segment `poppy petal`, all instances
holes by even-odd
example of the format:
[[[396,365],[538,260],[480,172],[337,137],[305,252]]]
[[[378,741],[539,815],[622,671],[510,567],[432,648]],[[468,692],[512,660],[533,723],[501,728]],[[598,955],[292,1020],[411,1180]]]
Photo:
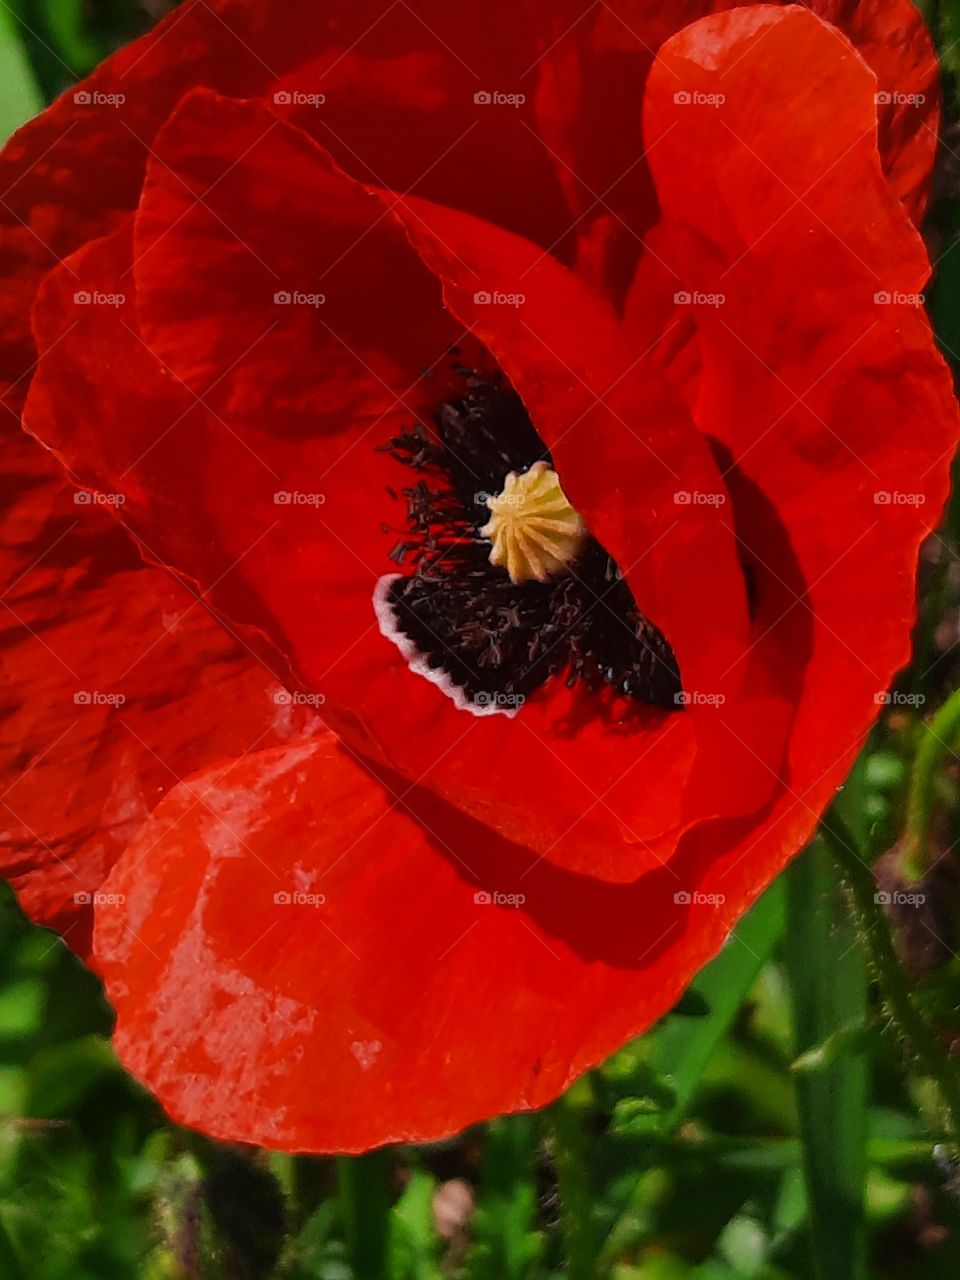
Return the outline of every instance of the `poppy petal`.
[[[281,21],[267,0],[188,0],[140,39],[118,51],[13,137],[0,158],[0,242],[5,262],[14,262],[0,304],[0,377],[14,385],[33,367],[28,312],[41,277],[87,240],[107,234],[136,206],[152,141],[179,99],[198,84],[241,97],[264,96],[278,114],[295,118],[343,162],[361,163],[367,180],[461,205],[552,246],[561,242],[570,220],[551,162],[536,140],[530,70],[535,66],[540,35],[515,4],[473,0],[452,7],[437,0],[388,8],[352,0],[289,0]],[[522,98],[509,104],[494,101],[493,93]],[[492,166],[502,179],[490,182],[484,176]]]
[[[776,707],[742,719],[764,742],[743,746],[726,732],[714,704],[636,728],[625,773],[621,731],[586,691],[557,688],[531,700],[520,717],[465,718],[433,687],[416,678],[374,625],[371,603],[380,564],[387,570],[384,491],[401,480],[391,459],[371,449],[372,426],[415,419],[418,398],[442,399],[443,377],[425,382],[422,371],[465,331],[441,308],[437,284],[422,269],[380,201],[352,183],[304,135],[272,121],[259,107],[197,94],[187,101],[160,136],[139,217],[137,277],[139,321],[162,359],[155,367],[137,334],[132,304],[91,307],[75,332],[67,275],[54,272],[37,308],[38,340],[45,353],[28,408],[30,427],[91,481],[127,493],[123,515],[153,555],[210,589],[216,608],[267,635],[327,702],[324,715],[357,749],[435,787],[528,847],[603,875],[627,879],[668,855],[682,828],[701,817],[758,806],[771,789],[768,718],[784,720]],[[719,494],[716,468],[684,413],[619,340],[616,320],[573,277],[529,242],[434,206],[409,203],[402,214],[422,253],[442,237],[498,287],[503,273],[528,276],[530,326],[519,325],[507,306],[459,314],[487,338],[560,453],[605,541],[638,580],[637,597],[688,658],[694,689],[714,690],[746,646],[744,588],[732,540],[716,507],[678,507],[674,488]],[[711,741],[725,733],[740,763],[738,788],[711,787],[706,811],[699,783],[683,794],[694,751],[692,723]],[[119,233],[70,260],[91,295],[116,295],[130,278],[129,246]],[[273,305],[273,272],[306,291],[332,256],[335,265],[348,252],[351,270],[334,273],[322,306]],[[447,250],[434,249],[430,259],[463,307],[475,307]],[[324,506],[277,508],[274,492],[314,488],[324,476]],[[628,501],[609,501],[632,473],[653,496],[627,521]],[[91,398],[80,414],[59,404],[79,387]],[[546,816],[530,799],[548,793],[557,798]],[[284,228],[263,219],[263,192]],[[390,304],[400,290],[404,319],[398,326]],[[212,189],[193,199],[205,165]],[[566,329],[553,318],[573,314],[580,324]],[[672,463],[650,480],[658,454]],[[107,388],[101,376],[108,364],[119,372]]]
[[[493,1114],[545,1105],[578,1075],[669,1008],[695,970],[719,948],[745,902],[768,873],[767,861],[743,876],[743,847],[704,851],[633,886],[614,886],[561,871],[545,862],[523,875],[513,847],[421,790],[369,773],[330,738],[255,754],[192,777],[162,802],[107,882],[97,915],[96,956],[117,1014],[116,1047],[126,1066],[152,1089],[173,1118],[221,1138],[295,1151],[357,1151],[387,1142],[435,1139]]]
[[[824,23],[798,6],[782,11],[756,6],[702,20],[666,44],[649,83],[646,128],[662,141],[653,163],[657,188],[687,290],[702,297],[689,309],[696,321],[702,366],[696,414],[700,430],[722,442],[731,484],[736,476],[777,512],[800,577],[787,610],[806,614],[813,629],[811,651],[789,753],[791,787],[805,793],[822,776],[839,786],[894,677],[909,657],[919,544],[935,528],[949,489],[950,461],[960,434],[950,375],[936,347],[921,301],[929,266],[921,241],[883,177],[876,148],[873,74]],[[780,553],[761,537],[738,529],[744,547],[781,580],[786,578]],[[676,100],[677,82],[699,107]]]
[[[738,0],[676,0],[668,6],[644,0],[629,0],[615,8],[601,4],[585,12],[576,24],[557,18],[557,37],[545,57],[538,97],[541,130],[575,213],[583,267],[597,286],[620,300],[628,287],[645,237],[658,220],[658,205],[649,170],[657,143],[648,136],[644,147],[641,137],[644,84],[662,43],[689,24],[709,14],[732,9]],[[842,42],[851,41],[879,78],[873,106],[880,125],[880,148],[887,180],[919,226],[926,208],[936,148],[939,119],[939,68],[932,38],[913,0],[809,0],[809,8],[829,23]]]
[[[58,929],[75,952],[87,954],[95,896],[110,869],[158,799],[187,774],[213,760],[308,733],[316,710],[295,706],[280,682],[208,616],[199,601],[165,572],[145,567],[127,534],[109,513],[112,495],[72,489],[48,454],[22,433],[9,439],[4,450],[0,531],[0,629],[8,661],[0,721],[0,867],[32,919]]]

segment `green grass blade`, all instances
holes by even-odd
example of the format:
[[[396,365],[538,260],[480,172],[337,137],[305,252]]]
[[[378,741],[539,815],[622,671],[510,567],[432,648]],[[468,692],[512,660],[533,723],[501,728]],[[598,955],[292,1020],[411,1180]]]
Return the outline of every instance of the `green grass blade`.
[[[4,142],[13,132],[41,109],[43,100],[30,64],[20,39],[20,25],[9,9],[0,4],[0,143]]]
[[[840,1053],[818,1071],[798,1072],[795,1076],[814,1256],[820,1280],[861,1280],[866,1275],[864,1193],[866,1176],[869,1085],[868,1059],[864,1054]],[[785,952],[793,1000],[797,1055],[804,1055],[845,1028],[861,1024],[867,1015],[867,982],[864,960],[836,868],[824,847],[817,842],[794,865],[787,876],[790,926],[786,936]]]
[[[360,1157],[343,1157],[337,1160],[339,1202],[344,1236],[355,1280],[384,1280],[387,1276],[389,1221],[391,1198],[388,1184],[389,1160],[383,1151]]]
[[[659,1127],[664,1133],[676,1127],[692,1100],[715,1047],[731,1025],[743,1000],[778,943],[785,926],[784,889],[781,881],[776,881],[738,925],[723,950],[697,978],[690,989],[707,1006],[708,1012],[702,1017],[669,1019],[650,1036],[650,1054],[646,1061],[670,1084],[675,1096],[674,1105],[661,1117]]]

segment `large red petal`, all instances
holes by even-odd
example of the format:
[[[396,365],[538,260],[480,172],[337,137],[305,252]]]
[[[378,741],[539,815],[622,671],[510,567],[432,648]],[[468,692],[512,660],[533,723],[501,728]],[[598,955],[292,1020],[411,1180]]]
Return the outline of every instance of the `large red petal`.
[[[704,300],[689,307],[697,322],[703,366],[696,416],[701,430],[723,442],[732,472],[776,510],[801,579],[787,598],[790,612],[807,615],[813,629],[811,654],[789,753],[791,786],[805,792],[821,777],[840,783],[893,675],[908,659],[915,608],[915,572],[919,545],[936,525],[948,491],[951,457],[960,435],[950,376],[936,348],[920,295],[930,270],[920,239],[884,179],[877,154],[873,108],[875,81],[868,67],[821,21],[798,7],[781,11],[759,6],[702,20],[665,45],[649,85],[647,127],[657,146],[653,172],[685,288]],[[785,579],[781,552],[745,527],[737,532],[756,561]],[[676,100],[678,82],[691,102]]]
[[[263,95],[279,114],[292,115],[342,161],[358,166],[367,180],[460,205],[551,245],[562,240],[570,220],[550,160],[536,141],[530,71],[536,66],[539,35],[526,13],[510,2],[472,0],[453,6],[434,0],[388,6],[354,0],[288,0],[281,13],[266,0],[186,0],[150,33],[107,59],[92,75],[17,133],[0,158],[0,246],[8,274],[0,306],[1,378],[15,384],[33,365],[28,312],[41,276],[87,240],[105,234],[136,205],[154,135],[182,95],[200,84],[241,97]],[[517,106],[474,100],[475,93],[524,95]]]
[[[531,701],[515,724],[502,715],[473,722],[410,672],[373,625],[371,594],[392,542],[379,527],[392,513],[383,491],[403,473],[371,446],[442,399],[446,375],[424,379],[423,372],[462,331],[440,306],[437,288],[404,243],[382,203],[345,178],[304,136],[274,123],[259,108],[195,95],[161,135],[139,219],[136,268],[140,323],[173,379],[162,375],[136,335],[132,307],[89,307],[79,328],[65,272],[52,276],[37,315],[44,360],[28,410],[31,427],[95,482],[127,493],[124,515],[152,553],[204,585],[223,612],[270,635],[311,687],[325,693],[330,721],[362,751],[385,759],[537,850],[599,873],[628,878],[670,851],[646,847],[652,840],[672,840],[696,818],[754,808],[767,794],[784,726],[782,710],[768,702],[728,714],[741,727],[733,736],[712,705],[680,717],[638,719],[625,769],[622,729],[599,699],[557,688]],[[393,211],[449,290],[448,305],[480,334],[510,374],[571,480],[571,493],[634,582],[636,598],[675,644],[691,689],[720,697],[745,643],[743,588],[733,543],[716,508],[676,504],[677,489],[723,497],[704,445],[677,405],[622,342],[615,319],[551,258],[526,241],[438,207],[407,202]],[[74,258],[89,293],[115,294],[130,277],[121,236]],[[703,757],[722,740],[739,784],[722,788],[706,773],[682,792],[692,760],[694,725]],[[521,281],[528,295],[521,321],[511,307],[480,307],[472,298],[479,282],[495,291]],[[306,291],[329,279],[323,306],[273,305],[275,283]],[[273,493],[319,487],[328,499],[320,509],[275,505]],[[90,397],[79,414],[60,405],[67,386]],[[213,412],[183,399],[188,386]],[[555,796],[547,812],[532,797]]]
[[[61,930],[72,948],[85,955],[89,942],[93,898],[109,870],[157,801],[186,774],[216,759],[303,735],[316,711],[293,706],[279,681],[210,618],[198,600],[166,573],[144,567],[130,539],[103,504],[104,495],[77,491],[64,483],[59,466],[22,433],[6,442],[2,468],[0,628],[6,661],[0,729],[0,863],[29,915]]]
[[[641,144],[641,125],[644,84],[661,44],[685,26],[710,13],[731,9],[738,0],[675,0],[669,5],[630,0],[626,4],[593,6],[574,24],[558,16],[558,37],[545,58],[538,99],[544,145],[551,150],[576,217],[583,269],[604,289],[620,298],[628,285],[645,235],[658,219],[658,206],[650,175],[655,143]],[[936,149],[939,118],[939,69],[933,41],[913,0],[808,0],[809,7],[852,41],[879,79],[874,111],[879,120],[881,154],[888,182],[919,224],[925,210]]]
[[[435,1139],[493,1114],[544,1105],[579,1074],[668,1009],[697,968],[718,950],[739,913],[782,860],[780,848],[766,849],[747,865],[726,824],[727,850],[701,848],[678,863],[678,875],[658,871],[634,886],[611,886],[540,864],[526,876],[518,870],[517,850],[423,792],[368,773],[331,739],[252,755],[189,779],[163,802],[109,879],[98,915],[95,953],[118,1017],[115,1043],[124,1063],[154,1091],[173,1118],[222,1138],[296,1151],[358,1151],[387,1141]]]

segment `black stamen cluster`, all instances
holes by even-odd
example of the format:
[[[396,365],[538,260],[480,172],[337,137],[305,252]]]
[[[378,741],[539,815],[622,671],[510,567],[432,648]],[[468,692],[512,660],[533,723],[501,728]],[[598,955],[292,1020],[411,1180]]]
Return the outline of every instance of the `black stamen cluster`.
[[[381,446],[421,476],[404,490],[407,530],[390,555],[410,573],[394,582],[389,595],[397,625],[435,669],[442,669],[467,697],[481,704],[500,698],[525,698],[552,675],[563,673],[569,686],[582,679],[592,691],[608,685],[623,695],[661,708],[676,709],[682,688],[675,656],[661,633],[640,613],[617,565],[596,539],[588,535],[570,571],[545,582],[513,583],[505,570],[489,563],[490,543],[478,533],[491,516],[485,500],[502,492],[508,472],[523,472],[539,460],[553,466],[551,455],[534,428],[518,395],[498,379],[460,368],[466,387],[464,396],[436,408],[433,432],[418,423]]]

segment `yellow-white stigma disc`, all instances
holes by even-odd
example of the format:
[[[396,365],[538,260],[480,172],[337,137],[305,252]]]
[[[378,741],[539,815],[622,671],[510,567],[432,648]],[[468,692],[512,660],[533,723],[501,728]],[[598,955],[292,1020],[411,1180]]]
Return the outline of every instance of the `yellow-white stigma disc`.
[[[507,570],[512,581],[517,584],[532,580],[543,582],[568,568],[579,552],[585,533],[584,522],[563,493],[557,473],[541,460],[524,473],[511,472],[506,477],[503,492],[485,500],[492,517],[479,533],[491,541],[490,562]]]

